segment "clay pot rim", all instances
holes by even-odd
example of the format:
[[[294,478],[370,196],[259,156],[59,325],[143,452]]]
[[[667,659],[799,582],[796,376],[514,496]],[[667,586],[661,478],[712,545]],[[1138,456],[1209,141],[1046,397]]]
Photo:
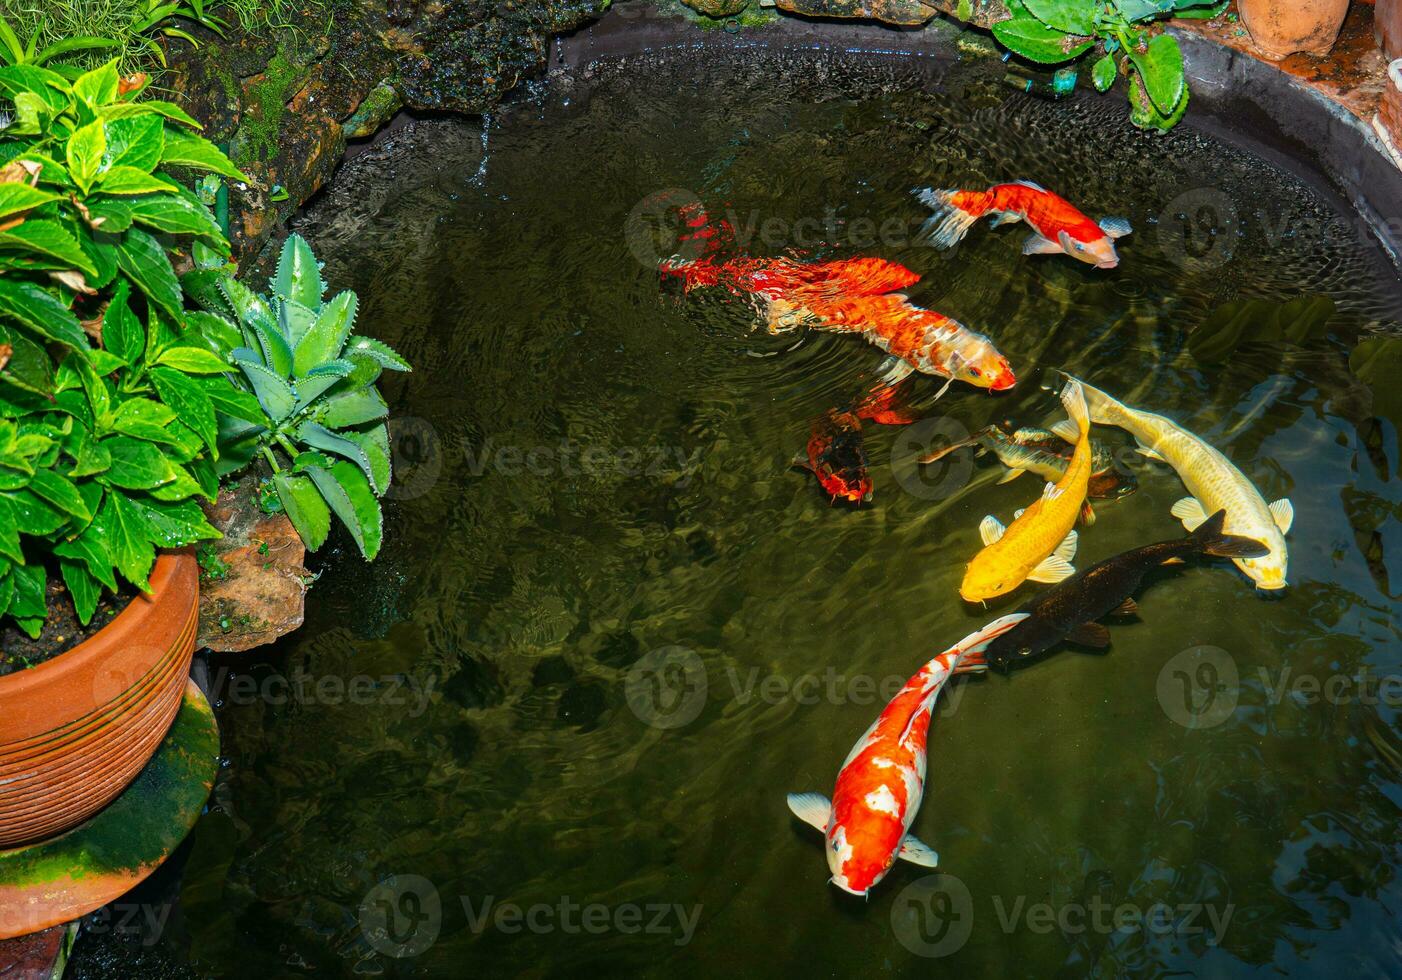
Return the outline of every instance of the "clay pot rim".
[[[41,664],[0,677],[0,699],[7,700],[23,698],[67,682],[71,676],[82,672],[109,655],[113,646],[144,633],[147,620],[158,613],[163,595],[183,563],[196,561],[188,551],[159,553],[150,576],[150,592],[138,594],[102,629],[68,650]]]

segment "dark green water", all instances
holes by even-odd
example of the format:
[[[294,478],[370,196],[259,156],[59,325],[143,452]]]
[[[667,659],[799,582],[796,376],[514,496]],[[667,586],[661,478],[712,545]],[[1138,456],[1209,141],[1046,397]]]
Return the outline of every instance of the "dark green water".
[[[364,566],[344,543],[325,557],[303,629],[274,652],[219,663],[226,770],[186,855],[176,913],[130,975],[293,976],[823,975],[1098,976],[1397,975],[1402,770],[1395,709],[1348,679],[1402,673],[1396,621],[1402,503],[1395,430],[1368,419],[1369,392],[1348,372],[1347,353],[1360,334],[1397,329],[1398,279],[1355,225],[1300,181],[1187,128],[1157,140],[1130,131],[1121,104],[1047,103],[1007,93],[987,63],[940,73],[907,62],[839,65],[818,55],[650,58],[535,92],[482,132],[465,123],[428,123],[358,162],[303,223],[332,283],[360,291],[362,330],[395,344],[417,371],[389,388],[402,456],[381,559]],[[999,487],[991,460],[917,476],[908,460],[946,433],[1004,418],[1031,425],[1057,418],[1046,368],[1066,368],[1140,406],[1171,415],[1227,452],[1267,497],[1294,500],[1289,590],[1264,599],[1230,565],[1194,566],[1156,578],[1104,657],[1066,651],[1025,672],[954,685],[932,725],[927,797],[913,830],[941,851],[943,876],[899,865],[865,905],[831,889],[818,835],[788,816],[785,792],[830,789],[842,758],[882,705],[870,687],[895,683],[995,613],[964,608],[955,592],[983,515],[1024,507],[1038,490],[1030,478]],[[829,506],[809,477],[785,468],[816,414],[855,392],[880,355],[853,338],[755,335],[743,301],[667,291],[634,254],[652,194],[670,188],[694,190],[712,209],[771,228],[752,252],[888,256],[924,275],[911,296],[992,336],[1021,378],[1005,397],[914,380],[934,424],[867,431],[877,498],[859,511]],[[1115,273],[1019,253],[1025,229],[978,230],[952,253],[910,246],[916,185],[973,186],[1021,176],[1055,187],[1094,215],[1125,214],[1135,226]],[[1187,349],[1187,335],[1227,303],[1260,300],[1254,318],[1299,297],[1328,299],[1336,310],[1323,339],[1248,345],[1208,364]],[[1182,531],[1168,509],[1185,492],[1172,472],[1135,460],[1141,487],[1082,534],[1078,566]],[[1167,931],[1116,928],[1115,907],[1142,912],[1171,905]],[[1203,202],[1236,207],[1241,222],[1179,222]],[[1333,686],[1331,699],[1293,688],[1300,677]],[[333,686],[359,675],[372,678],[354,699]],[[302,677],[303,696],[283,704],[281,681]],[[103,975],[99,942],[79,975]]]

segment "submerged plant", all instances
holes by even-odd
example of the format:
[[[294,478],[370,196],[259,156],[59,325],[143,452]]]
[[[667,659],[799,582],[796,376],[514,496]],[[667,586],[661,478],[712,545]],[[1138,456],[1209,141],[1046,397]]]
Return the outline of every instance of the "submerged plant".
[[[1209,18],[1221,14],[1227,8],[1227,0],[1006,0],[1012,17],[993,25],[994,37],[1013,53],[1039,64],[1056,65],[1095,55],[1090,78],[1099,92],[1108,90],[1120,74],[1129,76],[1131,121],[1138,127],[1166,132],[1182,118],[1189,101],[1181,49],[1175,37],[1154,30],[1155,22],[1169,18]]]
[[[266,466],[275,495],[309,550],[317,550],[328,537],[332,512],[346,526],[365,558],[374,559],[383,540],[379,498],[388,489],[391,473],[386,404],[375,386],[382,370],[410,371],[409,364],[380,340],[352,335],[358,300],[350,290],[325,299],[327,289],[311,247],[295,234],[284,245],[269,297],[259,296],[228,275],[199,270],[187,276],[187,288],[211,310],[198,321],[211,347],[236,368],[241,397],[221,407],[219,471],[226,475],[258,462]]]
[[[31,63],[0,66],[0,97],[14,118],[0,133],[0,613],[37,636],[46,615],[45,588],[50,570],[62,574],[82,623],[90,621],[102,589],[117,590],[118,575],[144,590],[157,551],[217,536],[195,500],[217,492],[215,407],[237,394],[227,377],[228,365],[209,351],[200,334],[185,330],[186,311],[169,253],[179,235],[191,237],[208,256],[227,255],[228,243],[208,209],[166,171],[170,166],[239,175],[216,147],[191,132],[198,124],[172,104],[130,101],[142,80],[122,80],[114,61],[72,80]]]

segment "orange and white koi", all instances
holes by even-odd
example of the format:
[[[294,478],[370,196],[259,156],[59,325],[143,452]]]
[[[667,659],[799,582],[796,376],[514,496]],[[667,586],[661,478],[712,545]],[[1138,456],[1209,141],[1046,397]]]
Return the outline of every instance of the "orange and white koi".
[[[1063,197],[1029,181],[1018,181],[994,186],[985,191],[922,189],[915,195],[934,212],[921,229],[925,240],[939,248],[948,248],[963,239],[973,225],[983,217],[992,217],[994,226],[1024,221],[1035,231],[1023,246],[1023,254],[1047,254],[1062,253],[1102,269],[1116,268],[1119,260],[1114,241],[1133,232],[1125,218],[1110,217],[1094,222]]]
[[[1059,582],[1075,573],[1070,561],[1075,554],[1077,535],[1073,529],[1085,503],[1092,464],[1092,453],[1089,435],[1090,417],[1080,382],[1071,381],[1064,386],[1060,397],[1079,435],[1064,475],[1055,483],[1046,483],[1042,496],[1018,514],[1007,528],[989,514],[979,526],[984,547],[969,564],[960,588],[960,596],[968,602],[978,602],[1006,594],[1027,580],[1048,583]]]
[[[927,736],[933,708],[944,685],[954,674],[986,670],[982,655],[988,644],[1020,623],[1028,614],[1018,613],[999,618],[933,658],[904,685],[850,752],[839,772],[831,801],[816,792],[788,794],[787,804],[795,816],[824,833],[832,884],[848,893],[864,897],[890,870],[897,858],[925,867],[937,867],[937,852],[908,832],[921,803],[927,771]]]

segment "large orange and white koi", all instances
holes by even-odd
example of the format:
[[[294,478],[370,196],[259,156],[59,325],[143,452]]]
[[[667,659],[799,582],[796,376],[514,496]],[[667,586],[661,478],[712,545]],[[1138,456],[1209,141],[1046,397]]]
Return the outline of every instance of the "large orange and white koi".
[[[1063,253],[1101,269],[1115,268],[1119,261],[1114,241],[1131,233],[1132,229],[1127,219],[1113,217],[1094,222],[1064,198],[1030,181],[994,185],[986,191],[922,189],[915,192],[918,198],[935,212],[921,229],[926,239],[936,247],[947,248],[962,240],[974,224],[983,217],[993,217],[995,227],[1024,220],[1035,232],[1023,246],[1023,254]]]
[[[954,674],[986,670],[982,655],[988,644],[1020,623],[1028,614],[1016,613],[1001,618],[976,631],[932,659],[906,683],[852,749],[839,772],[832,801],[817,793],[788,794],[787,804],[796,817],[824,832],[832,884],[853,895],[864,896],[888,873],[897,858],[926,867],[937,867],[937,853],[909,832],[923,795],[927,766],[927,735],[934,705],[945,684]]]

